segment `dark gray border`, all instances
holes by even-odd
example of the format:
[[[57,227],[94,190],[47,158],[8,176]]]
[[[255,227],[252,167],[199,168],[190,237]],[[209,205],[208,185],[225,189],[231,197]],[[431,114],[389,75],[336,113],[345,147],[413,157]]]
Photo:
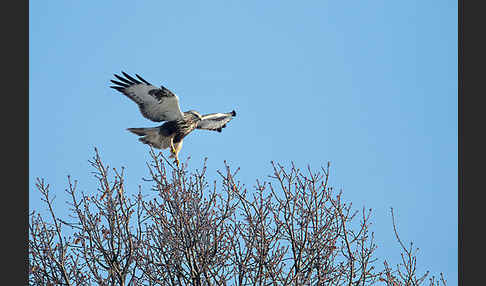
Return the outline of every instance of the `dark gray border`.
[[[28,285],[28,179],[28,90],[29,86],[28,75],[28,58],[29,54],[28,45],[29,38],[28,29],[28,1],[6,1],[3,8],[4,14],[1,18],[0,23],[2,30],[2,44],[1,87],[2,106],[1,118],[2,156],[1,161],[2,165],[2,176],[4,183],[1,191],[2,205],[2,230],[1,235],[2,241],[3,271],[2,280],[9,285]]]
[[[484,61],[485,46],[479,42],[484,42],[484,10],[479,5],[477,1],[468,1],[467,5],[464,5],[465,0],[458,0],[458,164],[458,259],[458,275],[459,285],[477,285],[484,284],[484,258],[483,254],[484,246],[484,237],[482,233],[485,226],[484,218],[485,202],[482,198],[484,191],[485,168],[484,151],[486,144],[484,137],[485,129],[484,118],[486,106],[479,101],[485,97],[484,87],[479,84],[485,82]],[[448,285],[455,285],[456,281],[448,281]]]

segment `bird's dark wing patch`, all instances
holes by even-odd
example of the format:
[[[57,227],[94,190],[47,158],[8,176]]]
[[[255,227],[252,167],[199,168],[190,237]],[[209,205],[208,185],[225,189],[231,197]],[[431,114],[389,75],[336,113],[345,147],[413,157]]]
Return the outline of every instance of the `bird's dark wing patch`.
[[[172,92],[164,87],[161,87],[161,88],[149,90],[148,93],[158,100],[160,101],[161,100],[166,97],[173,97],[174,95]]]
[[[137,79],[122,71],[122,76],[116,74],[114,75],[117,80],[112,80],[110,81],[116,85],[110,87],[122,93],[132,100],[137,103],[143,116],[153,121],[159,122],[164,121],[179,120],[183,118],[183,114],[180,110],[178,97],[168,89],[164,87],[159,88],[151,84],[140,76],[136,74]]]

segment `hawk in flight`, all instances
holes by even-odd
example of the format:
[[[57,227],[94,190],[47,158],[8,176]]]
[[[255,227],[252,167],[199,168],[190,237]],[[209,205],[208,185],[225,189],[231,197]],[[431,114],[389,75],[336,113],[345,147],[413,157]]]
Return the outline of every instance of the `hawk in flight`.
[[[181,112],[179,105],[179,100],[178,96],[163,86],[157,87],[151,84],[136,74],[137,79],[123,72],[122,73],[124,77],[114,74],[117,80],[111,80],[115,85],[110,87],[117,90],[125,95],[137,104],[143,116],[146,118],[156,122],[165,122],[161,125],[157,127],[143,128],[130,128],[126,129],[140,136],[139,141],[162,150],[170,147],[171,156],[179,166],[178,154],[181,150],[184,137],[196,129],[203,129],[221,132],[228,122],[236,115],[235,111],[224,113],[214,113],[203,115],[193,109],[186,112]]]

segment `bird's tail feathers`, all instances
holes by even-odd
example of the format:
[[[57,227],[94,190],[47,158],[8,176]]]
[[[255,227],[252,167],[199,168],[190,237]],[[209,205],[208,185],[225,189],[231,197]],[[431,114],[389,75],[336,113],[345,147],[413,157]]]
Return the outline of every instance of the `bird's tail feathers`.
[[[138,139],[142,142],[142,143],[147,144],[155,148],[161,149],[165,149],[169,147],[170,145],[170,141],[171,137],[169,136],[163,136],[160,132],[160,128],[158,127],[154,127],[152,128],[127,128],[127,130],[139,136],[143,136]]]
[[[127,130],[135,134],[140,136],[144,136],[146,135],[158,133],[157,127],[153,127],[155,128],[127,128]]]

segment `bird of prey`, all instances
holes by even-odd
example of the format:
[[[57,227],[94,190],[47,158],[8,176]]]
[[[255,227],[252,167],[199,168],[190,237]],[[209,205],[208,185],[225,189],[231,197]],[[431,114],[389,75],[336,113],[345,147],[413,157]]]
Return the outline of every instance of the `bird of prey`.
[[[157,87],[148,82],[135,73],[136,79],[122,71],[122,76],[114,74],[117,80],[111,80],[115,85],[110,87],[117,90],[125,95],[137,104],[143,116],[148,119],[157,122],[161,122],[166,121],[161,125],[156,127],[142,128],[128,128],[128,130],[135,134],[140,136],[139,141],[162,150],[170,147],[171,154],[170,158],[174,158],[175,163],[179,165],[178,154],[181,150],[184,137],[196,129],[203,129],[221,132],[228,122],[236,115],[235,111],[224,113],[214,113],[203,115],[193,109],[182,113],[179,106],[179,99],[177,95],[163,86]]]

